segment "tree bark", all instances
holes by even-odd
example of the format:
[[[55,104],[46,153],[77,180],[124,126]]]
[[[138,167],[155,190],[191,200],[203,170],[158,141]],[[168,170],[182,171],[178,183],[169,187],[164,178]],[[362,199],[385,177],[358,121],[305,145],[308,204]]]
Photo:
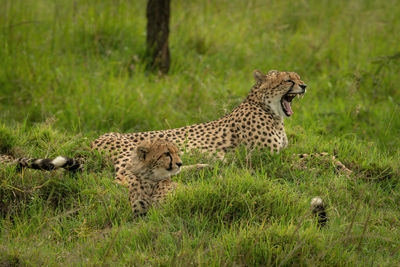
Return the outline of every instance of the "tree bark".
[[[149,65],[152,70],[158,70],[165,74],[168,73],[170,65],[170,55],[168,43],[169,29],[170,5],[170,0],[148,0],[146,13],[147,19],[147,26],[146,53],[149,58]]]

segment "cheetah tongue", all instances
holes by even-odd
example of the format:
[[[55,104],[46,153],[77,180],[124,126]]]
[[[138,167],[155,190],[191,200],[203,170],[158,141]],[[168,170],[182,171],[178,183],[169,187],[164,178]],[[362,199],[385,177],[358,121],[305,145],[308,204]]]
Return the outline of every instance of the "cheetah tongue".
[[[282,104],[285,110],[286,115],[290,116],[294,113],[293,112],[291,108],[291,103],[284,98],[282,100]]]

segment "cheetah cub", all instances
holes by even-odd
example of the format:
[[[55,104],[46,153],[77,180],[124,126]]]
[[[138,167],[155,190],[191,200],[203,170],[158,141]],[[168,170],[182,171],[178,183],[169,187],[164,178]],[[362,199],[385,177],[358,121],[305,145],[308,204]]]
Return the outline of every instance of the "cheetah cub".
[[[156,139],[155,140],[143,142],[135,148],[127,165],[125,179],[123,183],[127,185],[129,189],[129,197],[133,212],[135,217],[146,214],[148,210],[151,206],[156,205],[164,199],[169,192],[173,191],[176,187],[176,183],[172,182],[170,176],[178,174],[181,170],[182,162],[178,154],[178,149],[175,144],[166,140]]]

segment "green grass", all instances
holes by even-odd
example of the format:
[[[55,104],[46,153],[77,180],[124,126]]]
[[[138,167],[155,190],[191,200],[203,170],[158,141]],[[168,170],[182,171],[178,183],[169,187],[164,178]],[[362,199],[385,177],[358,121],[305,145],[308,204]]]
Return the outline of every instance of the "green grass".
[[[400,4],[396,0],[339,1],[172,1],[170,47],[173,61],[169,75],[163,77],[147,72],[142,60],[145,50],[145,1],[97,1],[5,0],[0,11],[0,153],[34,157],[85,154],[90,158],[87,170],[82,173],[70,174],[60,171],[49,173],[27,170],[19,172],[13,167],[0,168],[0,265],[171,265],[186,266],[190,264],[206,266],[259,265],[364,265],[394,266],[400,263],[400,172],[399,168],[400,154],[400,90],[400,48]],[[288,149],[279,155],[269,155],[265,150],[248,155],[243,149],[231,154],[227,163],[217,163],[198,155],[185,155],[185,163],[212,162],[215,168],[172,178],[182,184],[182,190],[144,218],[133,220],[126,189],[112,182],[113,172],[105,160],[89,151],[90,141],[106,131],[130,132],[171,128],[215,119],[223,115],[242,101],[254,82],[251,74],[255,68],[266,72],[271,69],[296,71],[310,88],[305,97],[293,103],[294,115],[285,122],[290,144]],[[334,154],[355,172],[351,177],[339,176],[330,165],[309,161],[309,170],[298,169],[289,155],[323,151]],[[328,204],[329,222],[325,228],[318,229],[310,213],[309,202],[317,194]]]

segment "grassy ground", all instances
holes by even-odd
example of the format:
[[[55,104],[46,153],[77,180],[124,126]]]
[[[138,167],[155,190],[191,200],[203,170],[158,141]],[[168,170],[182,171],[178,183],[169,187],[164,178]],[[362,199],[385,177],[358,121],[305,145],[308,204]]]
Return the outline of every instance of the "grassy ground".
[[[87,153],[91,157],[87,171],[75,175],[62,172],[46,173],[26,170],[21,173],[10,167],[0,169],[0,265],[133,265],[293,265],[381,265],[392,266],[400,264],[400,172],[398,164],[400,157],[400,90],[400,49],[400,5],[397,0],[341,1],[172,1],[171,41],[172,64],[169,76],[161,77],[146,72],[141,60],[144,53],[145,33],[145,1],[128,1],[4,0],[0,13],[0,152],[17,156],[52,157],[60,154],[68,156]],[[170,128],[215,119],[229,111],[243,99],[253,84],[251,72],[256,68],[265,71],[272,69],[297,71],[309,87],[306,97],[292,104],[295,114],[286,123],[290,147],[280,155],[271,155],[262,151],[248,156],[243,149],[231,154],[227,162],[219,163],[194,155],[184,156],[185,162],[213,162],[214,169],[174,177],[184,188],[144,219],[132,219],[126,190],[112,182],[113,172],[99,155],[90,154],[89,142],[102,133],[113,131],[128,132]],[[355,172],[351,177],[339,176],[330,165],[310,161],[308,170],[298,169],[290,154],[321,151],[333,153]],[[317,229],[309,209],[310,198],[320,195],[328,203],[329,223],[324,229]]]

